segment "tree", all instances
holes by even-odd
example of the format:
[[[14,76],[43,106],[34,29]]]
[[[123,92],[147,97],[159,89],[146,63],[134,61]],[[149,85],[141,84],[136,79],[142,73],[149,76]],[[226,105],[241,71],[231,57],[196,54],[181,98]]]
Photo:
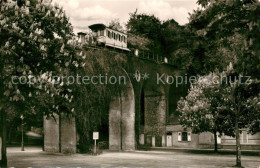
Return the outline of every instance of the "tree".
[[[255,0],[231,0],[227,1],[223,0],[198,0],[197,3],[202,6],[202,9],[195,10],[190,16],[190,20],[187,27],[202,41],[202,51],[200,53],[204,71],[201,71],[205,74],[214,71],[217,67],[220,71],[224,71],[229,62],[232,62],[235,70],[238,74],[249,75],[259,78],[260,69],[258,63],[260,61],[257,55],[259,52],[259,18],[259,2]]]
[[[124,31],[124,30],[121,24],[120,25],[120,20],[118,19],[114,19],[112,20],[111,20],[108,26],[109,28],[119,31]]]
[[[129,41],[131,47],[139,48],[140,49],[144,48],[157,55],[168,58],[170,63],[171,63],[179,69],[183,74],[192,71],[192,63],[191,65],[192,60],[198,58],[194,51],[192,51],[193,41],[192,33],[184,26],[180,26],[174,19],[170,19],[165,21],[161,21],[160,19],[153,15],[145,14],[140,14],[135,11],[134,13],[130,13],[130,17],[127,23],[127,28],[130,35]],[[139,41],[138,45],[133,45],[135,41]],[[139,38],[134,38],[133,33],[135,36],[139,36]],[[182,66],[184,63],[184,67]],[[198,74],[198,72],[195,73]]]
[[[149,39],[153,42],[148,44],[150,45],[146,47],[152,52],[156,54],[161,54],[161,46],[162,48],[161,41],[161,22],[157,17],[153,15],[141,14],[137,14],[137,11],[134,11],[136,12],[130,14],[130,18],[127,23],[126,25],[127,27],[128,33],[130,33],[144,37]]]
[[[178,109],[181,113],[180,121],[184,128],[190,127],[194,133],[211,132],[214,134],[215,142],[215,151],[217,151],[216,133],[219,132],[220,134],[224,133],[225,135],[234,136],[236,137],[237,147],[237,166],[241,168],[241,161],[239,131],[240,128],[248,128],[250,133],[255,133],[260,130],[259,127],[259,108],[259,103],[253,104],[251,103],[258,101],[260,97],[260,83],[257,79],[247,84],[245,81],[241,80],[241,76],[234,76],[233,73],[227,72],[220,73],[210,73],[209,75],[200,77],[192,87],[185,99],[181,99],[178,103]]]
[[[259,79],[260,69],[259,64],[260,58],[256,55],[259,55],[259,21],[259,2],[255,0],[232,0],[228,1],[220,0],[198,0],[197,3],[203,7],[193,12],[193,13],[190,17],[190,21],[188,25],[189,29],[201,39],[203,40],[202,55],[201,59],[203,63],[204,73],[207,73],[217,68],[221,71],[231,62],[233,62],[235,73],[243,75],[248,75]],[[231,95],[234,95],[230,104],[235,109],[236,117],[241,111],[240,104],[234,104],[236,103],[240,103],[240,99],[237,99],[236,96],[243,97],[243,94],[235,94],[236,90],[242,86],[238,85],[230,90],[233,90]],[[236,124],[237,152],[237,166],[241,166],[239,147],[239,135],[238,131],[239,123],[238,125],[239,120],[238,118]]]
[[[242,166],[241,162],[241,158],[240,135],[240,128],[248,128],[250,133],[254,134],[255,133],[260,131],[259,120],[259,115],[260,103],[259,105],[260,95],[260,81],[258,80],[254,80],[249,84],[241,84],[240,80],[235,79],[234,78],[230,83],[230,89],[226,89],[226,90],[227,95],[230,95],[226,101],[227,104],[231,105],[233,111],[235,116],[235,125],[236,149],[236,166],[240,167]],[[251,104],[256,102],[257,100],[258,102],[259,103],[253,104]],[[227,110],[229,109],[224,109]]]
[[[169,55],[175,51],[179,49],[183,48],[187,49],[187,39],[186,35],[187,35],[185,31],[184,26],[180,26],[174,19],[170,19],[172,20],[168,20],[163,22],[162,21],[160,34],[161,36],[161,44],[163,47],[163,51],[162,51],[164,55]]]
[[[232,135],[233,130],[228,129],[230,122],[225,123],[223,120],[228,114],[221,114],[218,108],[218,104],[221,98],[221,93],[219,92],[220,86],[220,75],[223,74],[215,73],[208,74],[210,75],[200,77],[193,85],[192,83],[192,88],[190,89],[188,94],[185,99],[181,99],[178,103],[177,109],[180,113],[180,123],[186,128],[191,128],[193,133],[210,132],[214,134],[215,146],[215,152],[217,152],[217,133],[222,133],[224,132],[229,135]],[[226,119],[230,119],[228,116]],[[224,124],[219,124],[222,122]]]
[[[2,157],[1,166],[6,166],[5,131],[5,117],[9,107],[12,107],[18,116],[26,112],[30,112],[32,108],[38,113],[53,116],[53,113],[64,113],[73,114],[73,107],[70,105],[72,92],[73,89],[69,83],[60,84],[60,78],[55,76],[74,74],[81,65],[80,61],[81,57],[77,53],[77,47],[73,39],[74,36],[72,26],[69,21],[63,10],[56,5],[54,7],[48,0],[40,1],[36,0],[16,1],[9,0],[7,1],[1,1],[0,26],[0,87],[1,91],[0,100],[0,105],[2,124],[0,125],[1,129],[1,136],[3,140]]]

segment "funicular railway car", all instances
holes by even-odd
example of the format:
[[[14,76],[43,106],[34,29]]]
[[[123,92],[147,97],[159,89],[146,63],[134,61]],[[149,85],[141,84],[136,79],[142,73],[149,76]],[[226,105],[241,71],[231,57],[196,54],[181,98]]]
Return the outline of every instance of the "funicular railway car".
[[[129,52],[130,51],[127,47],[127,34],[113,29],[109,28],[103,24],[94,24],[89,26],[92,32],[92,36],[87,35],[86,33],[81,33],[83,32],[78,33],[80,43],[81,42],[91,44],[95,44],[106,47],[110,47],[121,50]]]

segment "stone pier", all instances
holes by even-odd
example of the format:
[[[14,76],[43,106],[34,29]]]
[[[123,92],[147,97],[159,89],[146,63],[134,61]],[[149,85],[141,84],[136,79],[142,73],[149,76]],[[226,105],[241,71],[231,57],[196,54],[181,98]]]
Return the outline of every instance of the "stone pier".
[[[75,118],[71,118],[69,119],[67,118],[63,115],[60,116],[56,114],[54,115],[55,119],[51,117],[48,118],[44,117],[44,151],[48,152],[59,153],[57,152],[68,153],[76,153],[76,131]]]
[[[135,104],[134,93],[133,89],[129,86],[126,92],[120,93],[122,94],[117,97],[115,97],[113,101],[110,103],[109,118],[109,149],[112,150],[121,150],[126,151],[131,150],[135,150]]]

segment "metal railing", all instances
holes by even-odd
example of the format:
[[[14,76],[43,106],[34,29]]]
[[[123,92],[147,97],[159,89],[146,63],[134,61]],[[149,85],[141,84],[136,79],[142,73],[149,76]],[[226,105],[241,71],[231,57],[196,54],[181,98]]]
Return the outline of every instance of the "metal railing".
[[[158,64],[163,64],[174,65],[172,60],[162,56],[163,55],[155,54],[149,51],[141,50],[136,51],[136,50],[127,51],[120,49],[111,47],[114,48],[110,50],[113,52],[120,53],[126,54],[125,55],[134,57],[146,60],[152,61]],[[105,48],[96,44],[98,43],[93,43],[95,44],[85,44],[83,45],[85,49],[89,49],[98,50],[103,49]]]

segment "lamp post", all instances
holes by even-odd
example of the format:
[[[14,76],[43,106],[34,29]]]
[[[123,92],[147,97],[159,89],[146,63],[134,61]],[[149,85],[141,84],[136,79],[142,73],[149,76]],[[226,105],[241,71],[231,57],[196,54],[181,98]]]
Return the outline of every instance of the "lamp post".
[[[22,123],[21,123],[22,137],[21,147],[21,151],[24,151],[24,143],[23,130],[23,120],[24,118],[23,113],[20,118],[21,118]]]

